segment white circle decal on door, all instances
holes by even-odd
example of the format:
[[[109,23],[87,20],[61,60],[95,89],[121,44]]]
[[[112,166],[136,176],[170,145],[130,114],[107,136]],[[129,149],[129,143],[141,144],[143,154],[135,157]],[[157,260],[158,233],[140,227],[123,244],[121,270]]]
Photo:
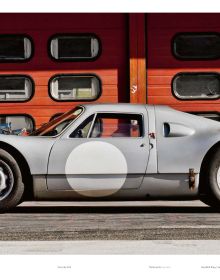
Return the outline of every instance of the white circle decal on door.
[[[91,141],[78,146],[72,151],[68,157],[65,168],[65,172],[68,182],[72,189],[81,194],[86,196],[95,197],[107,196],[112,194],[118,191],[123,185],[126,179],[127,175],[127,163],[124,155],[118,148],[113,145],[109,143],[98,141]]]

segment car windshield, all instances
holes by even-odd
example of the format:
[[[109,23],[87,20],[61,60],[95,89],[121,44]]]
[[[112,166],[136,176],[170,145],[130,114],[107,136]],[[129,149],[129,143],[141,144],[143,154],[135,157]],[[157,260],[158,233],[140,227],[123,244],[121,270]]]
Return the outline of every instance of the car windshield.
[[[45,124],[38,129],[31,133],[30,136],[55,136],[59,134],[78,116],[82,113],[83,109],[82,107],[77,107],[65,113],[49,122]]]

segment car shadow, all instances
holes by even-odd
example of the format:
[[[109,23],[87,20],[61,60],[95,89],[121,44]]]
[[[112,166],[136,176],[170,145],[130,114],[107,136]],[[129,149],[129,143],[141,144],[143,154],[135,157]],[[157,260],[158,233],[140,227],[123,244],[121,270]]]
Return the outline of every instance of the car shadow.
[[[134,213],[144,213],[148,214],[152,213],[200,213],[198,214],[205,213],[220,213],[220,209],[218,210],[208,207],[180,206],[181,207],[175,206],[135,206],[107,206],[109,207],[101,206],[61,206],[19,206],[6,212],[9,213],[22,214],[43,213],[47,214],[48,213],[68,213],[72,214],[76,213],[89,214],[93,213],[106,214]]]

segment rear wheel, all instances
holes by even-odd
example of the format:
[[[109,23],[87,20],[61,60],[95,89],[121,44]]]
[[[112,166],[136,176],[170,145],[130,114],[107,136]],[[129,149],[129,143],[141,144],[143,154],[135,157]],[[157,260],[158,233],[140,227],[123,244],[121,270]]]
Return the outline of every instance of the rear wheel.
[[[205,174],[201,174],[202,178],[203,178],[201,183],[204,185],[204,191],[205,195],[201,197],[201,201],[212,207],[220,209],[220,148],[219,148],[208,161],[205,168],[204,167],[203,172],[205,172]]]
[[[19,167],[15,159],[6,151],[2,149],[0,149],[0,210],[6,210],[15,207],[20,201],[24,192],[24,185],[22,181],[22,175]]]

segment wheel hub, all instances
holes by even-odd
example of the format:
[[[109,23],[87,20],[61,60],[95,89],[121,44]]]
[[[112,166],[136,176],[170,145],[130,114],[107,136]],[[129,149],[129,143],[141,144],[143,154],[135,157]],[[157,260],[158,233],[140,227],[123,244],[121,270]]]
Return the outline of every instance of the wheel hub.
[[[14,176],[11,168],[5,161],[1,160],[0,161],[0,201],[6,198],[11,192],[13,188],[14,182]]]
[[[0,192],[3,190],[7,188],[6,181],[8,177],[4,172],[2,168],[0,166]]]
[[[220,187],[220,168],[219,166],[217,173],[217,182],[219,189]]]

